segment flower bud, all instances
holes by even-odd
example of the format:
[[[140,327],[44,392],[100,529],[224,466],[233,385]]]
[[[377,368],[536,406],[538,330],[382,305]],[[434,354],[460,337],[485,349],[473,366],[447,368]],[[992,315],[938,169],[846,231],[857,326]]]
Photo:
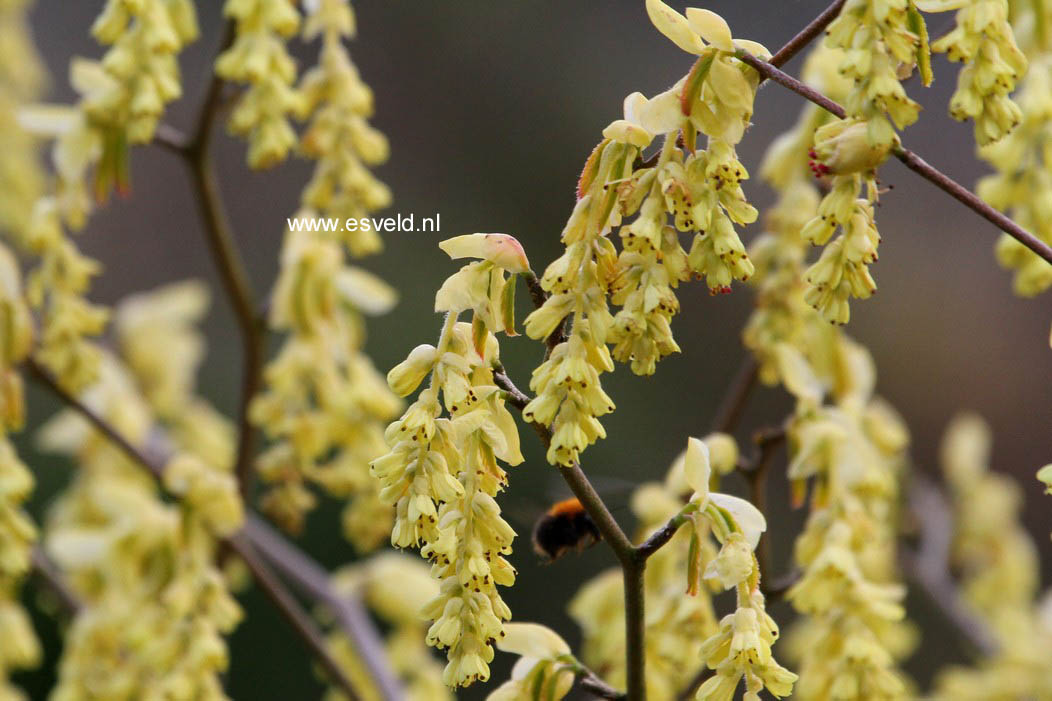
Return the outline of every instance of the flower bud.
[[[388,384],[395,393],[403,397],[408,395],[414,391],[431,371],[437,358],[437,350],[434,346],[427,344],[421,344],[412,350],[407,358],[393,368],[388,374],[387,378]]]

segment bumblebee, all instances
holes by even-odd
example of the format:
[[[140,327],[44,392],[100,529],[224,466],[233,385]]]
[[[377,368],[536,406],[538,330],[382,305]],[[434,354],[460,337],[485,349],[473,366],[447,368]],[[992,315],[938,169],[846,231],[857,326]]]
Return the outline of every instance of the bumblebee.
[[[594,545],[602,539],[600,532],[578,499],[573,498],[556,503],[542,516],[536,522],[532,535],[533,548],[536,553],[549,563],[572,551],[580,552]]]

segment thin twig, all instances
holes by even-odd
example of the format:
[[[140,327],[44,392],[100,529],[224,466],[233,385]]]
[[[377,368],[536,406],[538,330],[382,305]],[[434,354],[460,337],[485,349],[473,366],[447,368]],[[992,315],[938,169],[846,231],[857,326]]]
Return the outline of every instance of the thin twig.
[[[986,657],[997,651],[998,644],[994,636],[981,619],[968,609],[962,600],[955,582],[950,574],[949,559],[954,527],[952,513],[940,489],[933,482],[915,472],[911,477],[909,500],[910,510],[920,529],[920,543],[915,552],[905,548],[900,549],[900,561],[906,574],[917,583],[936,607],[976,650]]]
[[[48,389],[70,408],[78,413],[131,460],[145,468],[163,485],[163,471],[172,452],[162,437],[146,448],[141,449],[132,444],[104,418],[59,385],[52,375],[31,357],[24,364],[27,373],[35,380]],[[241,532],[221,541],[242,556],[245,543],[252,543],[264,556],[273,558],[273,563],[304,587],[312,569],[304,564],[312,561],[300,552],[301,559],[289,564],[282,560],[288,553],[278,554],[265,536],[256,519],[250,518]],[[393,678],[384,656],[366,656],[367,645],[359,648],[363,661],[378,685],[385,684],[382,680]],[[345,632],[355,641],[378,637],[375,632],[357,628],[360,626],[372,626],[371,620],[345,617],[340,619]],[[259,582],[262,588],[273,586],[284,588],[282,582],[271,579]],[[319,599],[330,604],[339,599],[333,592]],[[266,592],[270,598],[292,596],[286,590],[282,593]],[[343,689],[353,697],[354,688]],[[315,584],[315,578],[310,577],[311,585]],[[337,678],[334,683],[341,684]]]
[[[620,701],[627,698],[626,694],[609,685],[590,670],[582,666],[578,674],[578,682],[581,688],[597,698],[606,699],[610,701]]]
[[[897,146],[893,151],[894,155],[908,168],[930,182],[1022,244],[1047,262],[1052,264],[1052,247],[1041,240],[957,182],[928,163],[917,154],[902,146]],[[846,118],[846,113],[843,107],[826,96],[785,73],[770,63],[762,60],[741,49],[734,53],[740,60],[754,68],[763,76],[802,96],[840,118]]]
[[[637,547],[637,552],[640,557],[648,558],[669,542],[681,526],[686,524],[697,510],[698,506],[696,503],[688,503],[664,525]]]
[[[47,587],[54,595],[61,606],[68,614],[76,614],[81,608],[82,604],[78,596],[70,587],[63,574],[55,564],[39,545],[31,550],[31,561],[34,573],[43,580]]]
[[[748,483],[751,503],[762,513],[767,512],[767,480],[770,464],[779,446],[784,442],[786,435],[784,429],[758,431],[753,439],[758,451],[751,463],[740,470]],[[760,583],[765,582],[771,571],[771,560],[769,536],[765,531],[760,537],[756,550],[756,555],[760,573]]]
[[[713,432],[729,433],[734,430],[744,410],[751,392],[757,383],[759,372],[759,365],[750,353],[743,362],[740,368],[717,410],[713,425]]]
[[[242,535],[235,535],[226,541],[234,549],[250,570],[255,580],[265,594],[295,630],[301,639],[304,640],[333,682],[353,701],[362,698],[357,692],[353,682],[349,679],[339,663],[332,655],[321,632],[311,617],[288,591],[283,584],[258,555],[252,545]]]
[[[646,557],[636,548],[617,522],[578,464],[575,460],[572,466],[558,468],[561,475],[593,521],[605,540],[620,562],[624,579],[625,591],[626,658],[627,694],[630,699],[645,699],[645,606],[643,585]],[[494,376],[496,384],[506,391],[511,405],[521,410],[530,399],[511,380],[502,367],[497,366]],[[550,446],[552,435],[548,427],[531,421],[545,448]]]
[[[773,66],[780,67],[786,63],[800,51],[809,45],[839,14],[846,0],[836,0],[778,51],[769,61]]]
[[[329,573],[287,540],[264,520],[250,513],[246,518],[244,529],[255,548],[304,594],[324,605],[331,613],[352,642],[356,652],[370,671],[378,690],[386,700],[404,699],[404,688],[387,663],[384,642],[357,596],[342,596],[331,587]]]
[[[253,464],[257,433],[249,418],[249,407],[260,386],[264,357],[265,321],[258,311],[249,274],[238,248],[235,236],[223,206],[220,190],[211,159],[211,134],[222,107],[223,80],[213,72],[196,124],[189,136],[163,124],[155,136],[155,142],[180,156],[189,170],[204,224],[207,240],[223,286],[238,325],[242,351],[242,378],[237,420],[237,448],[235,469],[241,493],[246,502],[250,500],[253,478]],[[220,45],[220,52],[228,47],[234,39],[234,24],[228,20]]]

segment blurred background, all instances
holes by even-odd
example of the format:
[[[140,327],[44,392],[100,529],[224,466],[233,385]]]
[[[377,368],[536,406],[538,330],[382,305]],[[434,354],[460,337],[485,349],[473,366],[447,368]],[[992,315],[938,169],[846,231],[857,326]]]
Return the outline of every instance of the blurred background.
[[[641,0],[486,2],[479,0],[356,0],[359,34],[351,46],[352,57],[376,94],[375,124],[391,140],[392,158],[377,173],[395,192],[394,213],[441,217],[441,233],[387,233],[385,253],[362,262],[400,290],[401,302],[390,315],[371,321],[368,351],[383,372],[437,333],[441,320],[432,312],[434,290],[457,267],[435,245],[442,238],[475,231],[507,232],[519,238],[538,272],[560,251],[559,234],[574,202],[574,186],[583,161],[630,91],[656,94],[687,72],[691,60],[651,27]],[[1025,518],[1043,556],[1045,580],[1052,571],[1052,509],[1033,473],[1052,458],[1052,353],[1048,346],[1052,296],[1026,300],[1012,296],[1010,276],[993,260],[994,228],[893,161],[881,170],[882,181],[896,188],[880,200],[881,259],[873,268],[881,294],[853,304],[849,332],[872,350],[879,370],[879,391],[903,414],[912,432],[915,469],[934,472],[941,433],[955,411],[980,411],[995,431],[994,466],[1019,478],[1026,495]],[[631,484],[660,478],[689,435],[707,434],[719,401],[744,357],[739,334],[752,304],[752,292],[740,283],[729,296],[710,297],[701,283],[679,289],[683,310],[673,325],[683,352],[662,362],[653,378],[637,378],[621,366],[603,382],[619,408],[603,421],[611,437],[588,450],[583,464],[623,524],[631,523],[627,505]],[[110,304],[129,293],[192,277],[218,286],[184,168],[174,156],[155,148],[139,148],[133,157],[133,194],[98,210],[78,243],[106,265],[93,297]],[[517,620],[546,622],[574,643],[578,633],[563,609],[579,583],[615,562],[604,546],[547,567],[539,564],[526,543],[532,523],[551,501],[568,493],[528,430],[522,434],[527,463],[510,471],[511,487],[501,500],[521,539],[512,558],[520,580],[504,594]],[[246,169],[244,145],[219,130],[214,136],[223,194],[258,291],[269,290],[286,219],[294,212],[310,166],[299,159],[262,174]],[[300,644],[260,595],[246,593],[247,619],[233,635],[228,690],[237,699],[316,698],[322,689]],[[908,92],[927,109],[903,137],[908,145],[962,183],[971,186],[985,169],[973,156],[972,128],[945,115],[958,68],[937,57],[935,86],[925,91],[913,79]],[[66,71],[70,57],[101,55],[88,30],[103,0],[38,0],[31,19],[40,48],[53,75],[52,101],[71,101]],[[709,1],[703,4],[725,16],[737,37],[755,39],[774,51],[826,6],[825,0]],[[217,295],[206,328],[212,350],[200,380],[205,393],[223,410],[234,411],[240,371],[236,330],[227,301]],[[219,1],[198,3],[203,36],[183,54],[185,97],[170,108],[167,122],[188,129],[202,97],[222,22]],[[753,173],[770,141],[794,121],[803,103],[776,85],[766,85],[757,97],[754,124],[738,150]],[[908,670],[925,685],[938,665],[966,659],[945,622],[911,597],[911,614],[923,624],[925,640]],[[339,530],[339,505],[330,503],[313,514],[303,545],[333,569],[355,558]],[[782,572],[804,515],[788,510],[781,455],[771,487],[772,546]],[[36,453],[27,434],[19,445],[41,484],[31,506],[38,517],[69,476],[70,464]],[[764,389],[753,396],[738,437],[783,417],[791,405],[781,392]],[[18,678],[36,699],[46,696],[58,650],[55,623],[37,617],[49,654],[43,670]],[[524,388],[541,349],[525,337],[504,343],[505,365]],[[30,398],[33,423],[57,409],[50,398],[34,391]],[[756,179],[745,184],[747,196],[763,211],[772,193]],[[316,46],[292,42],[302,69],[314,63]],[[949,28],[950,15],[938,15],[929,24],[934,36]],[[511,660],[498,655],[493,680],[505,679]],[[482,699],[491,686],[462,692],[463,699]],[[742,232],[746,244],[761,231],[758,223]],[[782,621],[791,613],[782,603],[772,613]],[[529,297],[519,294],[521,320]],[[799,71],[799,57],[786,70]]]

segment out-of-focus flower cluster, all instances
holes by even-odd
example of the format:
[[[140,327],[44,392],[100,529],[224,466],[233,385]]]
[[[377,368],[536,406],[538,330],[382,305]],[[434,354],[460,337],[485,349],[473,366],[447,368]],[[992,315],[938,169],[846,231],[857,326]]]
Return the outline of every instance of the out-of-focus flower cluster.
[[[19,584],[30,568],[32,547],[37,537],[36,527],[21,506],[34,488],[34,479],[27,466],[23,464],[9,438],[10,432],[19,430],[23,427],[25,411],[22,381],[17,365],[27,357],[33,343],[33,329],[29,309],[25,302],[17,260],[9,250],[0,243],[0,318],[4,319],[3,332],[0,336],[0,640],[5,641],[0,651],[0,699],[21,700],[22,696],[7,680],[11,670],[34,666],[40,659],[41,651],[27,614],[18,602]]]
[[[922,38],[911,26],[911,14],[917,13],[910,0],[848,0],[837,17],[828,27],[826,42],[828,46],[844,50],[838,67],[839,72],[853,82],[846,96],[845,107],[848,116],[866,123],[866,134],[870,146],[888,148],[895,141],[895,128],[901,129],[916,121],[921,106],[907,96],[900,80],[900,74],[908,75],[917,63],[917,51]]]
[[[387,428],[386,437],[390,452],[372,462],[372,471],[381,484],[381,499],[396,509],[391,543],[400,548],[420,546],[421,554],[431,562],[431,574],[439,583],[439,594],[424,607],[423,616],[433,622],[427,633],[427,643],[447,650],[449,661],[441,677],[448,686],[463,686],[488,678],[494,643],[504,636],[503,625],[512,615],[496,588],[513,584],[516,572],[507,559],[515,533],[504,520],[495,497],[508,483],[498,460],[513,466],[522,462],[517,427],[494,380],[494,367],[500,365],[496,332],[514,332],[513,310],[516,276],[530,270],[524,252],[514,237],[498,234],[473,234],[446,240],[440,245],[453,258],[478,258],[447,279],[436,296],[435,311],[447,313],[437,345],[420,345],[388,374],[388,384],[398,395],[409,395],[430,375],[430,382],[399,419]],[[459,315],[471,311],[472,323],[458,322]]]
[[[1048,155],[1052,137],[1052,54],[1047,37],[1037,32],[1035,25],[1052,21],[1052,8],[1046,3],[1037,3],[1034,7],[1026,6],[1018,8],[1014,15],[1019,32],[1020,43],[1029,59],[1030,66],[1018,95],[1019,126],[1002,140],[979,149],[979,155],[994,167],[995,173],[985,177],[978,184],[978,194],[996,208],[1007,213],[1022,226],[1046,243],[1052,243],[1052,159]],[[1034,296],[1052,287],[1052,266],[1012,238],[1002,234],[997,244],[997,257],[1003,266],[1015,271],[1014,286],[1016,293],[1025,296]]]
[[[964,602],[993,635],[996,650],[973,667],[951,667],[938,675],[933,699],[944,700],[1043,698],[1052,694],[1052,664],[1044,653],[1052,642],[1052,596],[1047,592],[1039,596],[1040,570],[1036,547],[1020,522],[1022,495],[1018,484],[1009,477],[990,471],[991,433],[985,422],[974,414],[958,416],[947,429],[942,446],[942,467],[953,505],[953,541],[951,549],[951,566],[960,576],[960,588]]]
[[[998,141],[1020,124],[1022,114],[1019,107],[1009,95],[1027,69],[1027,59],[1017,45],[1009,19],[1009,0],[917,0],[916,5],[927,13],[957,9],[956,28],[931,44],[931,51],[945,53],[950,60],[964,63],[958,77],[958,85],[950,103],[950,114],[957,120],[974,120],[975,141],[982,146]]]
[[[71,485],[54,504],[48,516],[45,546],[82,603],[71,625],[59,665],[59,682],[52,695],[57,699],[226,698],[219,677],[228,664],[224,634],[229,633],[242,616],[216,563],[217,540],[241,528],[243,507],[232,472],[232,430],[212,408],[193,394],[201,340],[194,326],[208,302],[203,286],[187,282],[130,298],[117,309],[119,353],[102,352],[99,379],[80,396],[83,403],[147,456],[175,449],[160,475],[151,475],[71,409],[57,415],[40,430],[39,441],[45,449],[67,454],[79,465]],[[178,501],[171,503],[161,499],[157,478]],[[158,444],[162,425],[173,445]],[[173,355],[173,347],[187,352]]]
[[[895,508],[908,435],[899,417],[873,394],[875,373],[869,353],[833,326],[807,303],[812,289],[806,281],[815,269],[805,269],[805,231],[822,218],[817,189],[807,178],[805,167],[809,137],[827,119],[809,106],[795,127],[772,145],[761,171],[780,195],[769,217],[768,232],[756,240],[752,250],[757,269],[758,305],[744,331],[745,343],[756,355],[764,382],[781,383],[797,400],[796,410],[786,427],[789,447],[789,475],[797,502],[804,503],[809,483],[811,514],[796,547],[795,558],[803,577],[788,593],[789,601],[806,617],[790,631],[790,651],[800,664],[796,694],[805,699],[851,698],[886,699],[907,697],[907,684],[894,663],[911,650],[912,631],[901,622],[903,588],[898,584],[895,563]],[[827,91],[835,92],[842,82],[828,70],[828,48],[819,48],[810,58],[804,74]]]
[[[43,315],[38,357],[68,390],[79,391],[96,379],[101,352],[86,337],[101,333],[108,318],[106,310],[85,300],[91,279],[101,271],[98,262],[81,254],[65,231],[82,229],[95,200],[103,201],[113,189],[126,193],[129,186],[129,145],[150,142],[166,105],[182,94],[177,53],[198,34],[195,6],[191,0],[107,0],[91,31],[108,48],[101,60],[75,59],[70,64],[70,81],[81,99],[76,107],[37,106],[21,110],[20,123],[29,131],[52,140],[53,185],[36,202],[26,230],[17,233],[17,242],[39,261],[28,283],[29,301]]]
[[[297,71],[295,62],[288,52],[287,42],[300,28],[301,18],[295,3],[290,0],[226,0],[223,14],[235,22],[235,32],[232,45],[216,60],[215,73],[226,80],[247,84],[247,88],[240,97],[231,114],[228,126],[232,133],[245,137],[249,144],[247,160],[252,168],[267,168],[284,160],[297,141],[290,117],[299,109],[302,99],[295,89]]]
[[[378,251],[382,245],[375,233],[330,232],[306,228],[286,231],[281,256],[281,269],[270,300],[269,322],[272,329],[286,334],[284,345],[265,370],[266,389],[252,405],[252,418],[274,442],[260,458],[257,467],[268,489],[263,504],[266,511],[287,529],[297,531],[316,500],[308,485],[315,484],[331,495],[349,499],[344,515],[344,533],[361,552],[375,549],[387,538],[392,522],[391,510],[378,499],[378,485],[368,474],[369,461],[384,452],[383,427],[402,408],[364,352],[366,316],[386,313],[396,302],[396,292],[377,277],[348,263],[348,254],[355,257]],[[316,161],[314,176],[303,193],[295,221],[304,222],[319,217],[358,218],[390,203],[390,193],[365,167],[387,159],[387,142],[366,121],[372,110],[372,93],[359,77],[342,41],[354,32],[353,12],[346,0],[322,0],[308,4],[303,30],[306,38],[322,37],[320,64],[305,75],[296,93],[300,116],[311,118],[299,144],[303,153]],[[242,37],[243,21],[233,51],[247,51],[255,45]],[[283,1],[262,4],[294,13],[293,5]],[[230,2],[230,8],[259,4]],[[267,84],[276,78],[266,73]]]

